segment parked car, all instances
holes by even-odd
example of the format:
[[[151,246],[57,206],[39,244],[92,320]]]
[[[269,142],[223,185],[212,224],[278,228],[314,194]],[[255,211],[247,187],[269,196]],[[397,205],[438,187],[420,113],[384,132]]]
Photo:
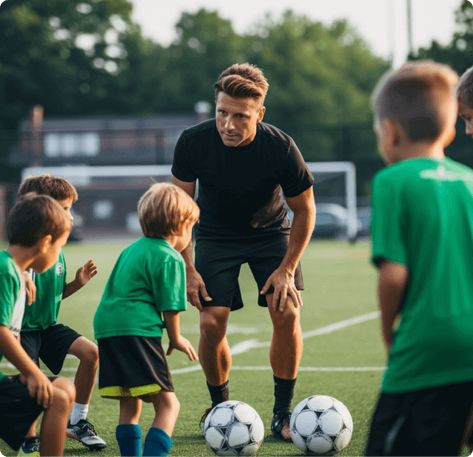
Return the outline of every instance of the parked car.
[[[359,227],[357,236],[360,238],[364,238],[369,237],[370,233],[371,217],[371,209],[368,205],[364,207],[359,207],[357,210],[358,223]]]
[[[333,203],[320,203],[316,205],[316,223],[313,238],[328,238],[335,239],[346,238],[347,234],[348,214],[347,209],[340,205]]]

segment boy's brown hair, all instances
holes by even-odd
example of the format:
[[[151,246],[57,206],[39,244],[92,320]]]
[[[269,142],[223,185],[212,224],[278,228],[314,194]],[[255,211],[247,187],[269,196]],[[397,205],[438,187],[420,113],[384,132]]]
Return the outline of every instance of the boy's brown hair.
[[[221,91],[234,98],[243,98],[250,97],[264,102],[269,86],[268,82],[261,69],[249,63],[233,64],[222,72],[214,85],[216,98]]]
[[[173,184],[165,183],[156,183],[150,187],[140,199],[138,203],[138,214],[141,227],[145,236],[155,238],[160,238],[172,235],[180,234],[183,224],[188,223],[194,223],[198,220],[200,212],[199,208],[193,199],[183,190]]]
[[[461,76],[458,83],[457,90],[457,98],[459,102],[464,104],[473,109],[473,67],[468,68]]]
[[[47,195],[56,200],[63,201],[61,200],[72,199],[74,204],[78,199],[78,194],[74,186],[69,181],[64,178],[50,175],[41,175],[37,176],[33,176],[26,179],[21,183],[16,196],[20,197],[28,193],[33,192],[39,195]]]
[[[66,232],[70,232],[72,225],[70,218],[58,202],[48,195],[38,195],[31,193],[23,195],[10,211],[7,223],[7,238],[10,245],[19,245],[27,247],[32,247],[41,239],[50,234],[53,243]]]
[[[431,61],[426,60],[406,63],[400,69],[387,73],[380,81],[374,90],[372,99],[375,115],[380,119],[389,119],[397,123],[404,131],[409,139],[414,142],[421,141],[435,141],[441,136],[450,124],[454,125],[455,120],[452,116],[452,107],[456,113],[455,86],[458,80],[458,76],[449,66]]]

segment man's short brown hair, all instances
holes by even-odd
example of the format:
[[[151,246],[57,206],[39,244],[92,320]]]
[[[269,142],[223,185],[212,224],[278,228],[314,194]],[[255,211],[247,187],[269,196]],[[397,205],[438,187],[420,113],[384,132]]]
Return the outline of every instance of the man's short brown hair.
[[[268,82],[261,69],[250,63],[237,64],[232,65],[223,71],[219,76],[214,86],[215,90],[215,96],[222,92],[232,97],[239,98],[245,98],[249,97],[260,100],[264,102],[269,86]]]
[[[46,195],[38,195],[31,193],[23,195],[10,211],[7,223],[7,237],[10,245],[19,245],[27,247],[32,247],[41,239],[50,234],[53,243],[66,232],[70,232],[72,225],[70,218],[58,202],[51,197]]]
[[[458,83],[457,90],[457,97],[458,101],[467,106],[473,109],[473,65],[463,73],[460,78]]]
[[[172,235],[178,235],[181,231],[183,225],[187,223],[194,223],[198,220],[200,212],[199,208],[195,202],[185,191],[174,185],[169,183],[156,183],[150,187],[140,199],[138,203],[138,214],[141,227],[145,236],[155,238],[161,238]]]
[[[373,93],[373,109],[378,119],[390,119],[400,125],[410,140],[415,142],[420,141],[435,141],[446,129],[450,121],[452,107],[456,108],[455,87],[459,77],[449,66],[431,61],[426,60],[407,63],[397,70],[389,72],[380,80]]]
[[[47,195],[55,199],[60,201],[68,199],[72,199],[73,203],[78,200],[78,194],[74,186],[69,181],[64,178],[50,175],[41,175],[37,176],[33,176],[26,179],[21,183],[16,196],[20,197],[28,193],[33,192],[39,195]]]

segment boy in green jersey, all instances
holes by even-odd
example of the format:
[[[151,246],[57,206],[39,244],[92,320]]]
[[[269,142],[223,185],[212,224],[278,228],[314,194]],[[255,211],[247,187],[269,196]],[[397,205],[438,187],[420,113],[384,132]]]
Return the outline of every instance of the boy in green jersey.
[[[420,61],[406,64],[396,71],[387,74],[380,82],[374,92],[375,129],[383,158],[389,166],[375,176],[372,192],[372,260],[379,270],[378,290],[381,315],[382,334],[388,351],[388,364],[381,386],[381,392],[372,422],[365,455],[458,455],[473,401],[473,170],[445,157],[444,148],[454,139],[457,108],[455,89],[458,77],[448,66],[428,61]]]
[[[100,450],[106,448],[106,443],[96,432],[94,427],[87,419],[88,409],[98,367],[98,349],[95,343],[82,336],[70,327],[57,322],[61,301],[82,288],[97,272],[97,268],[92,260],[88,260],[76,273],[74,280],[66,283],[66,262],[62,250],[54,266],[41,274],[34,275],[34,286],[27,280],[27,290],[33,291],[35,296],[33,304],[26,307],[21,330],[21,343],[24,349],[39,366],[39,359],[56,375],[60,372],[67,354],[71,354],[79,358],[79,365],[75,376],[76,398],[70,416],[67,431],[68,436],[79,441],[90,450]],[[21,184],[18,191],[19,198],[29,192],[33,192],[39,195],[47,195],[55,199],[72,219],[71,208],[78,198],[77,192],[73,185],[64,178],[47,175],[28,177]],[[34,423],[25,437],[20,454],[35,457],[39,447],[39,438],[36,434],[36,428]]]
[[[71,229],[71,221],[60,205],[48,196],[27,195],[16,204],[11,211],[7,222],[8,248],[0,253],[0,360],[3,356],[19,370],[19,375],[11,376],[0,373],[0,437],[13,449],[18,450],[28,429],[40,414],[44,411],[41,432],[40,455],[63,455],[67,420],[75,395],[74,385],[64,378],[56,378],[51,381],[41,372],[22,347],[18,339],[25,305],[25,289],[23,273],[26,269],[31,268],[38,273],[45,271],[56,262],[61,248],[65,244]]]
[[[116,429],[116,437],[122,456],[167,456],[173,443],[171,438],[180,407],[174,391],[172,380],[161,341],[164,327],[166,328],[170,343],[166,355],[176,349],[186,353],[190,360],[197,360],[196,352],[188,340],[180,335],[179,312],[186,310],[186,287],[185,264],[180,252],[190,244],[192,227],[199,217],[199,208],[188,194],[175,185],[157,182],[141,198],[138,204],[138,215],[144,236],[126,248],[120,255],[107,282],[103,295],[94,317],[94,329],[99,348],[99,391],[102,397],[118,399],[120,403],[120,413],[119,424]],[[139,423],[142,401],[152,402],[155,410],[155,417],[145,439],[143,452],[141,446],[142,437]]]
[[[457,88],[457,97],[459,105],[459,115],[463,120],[465,124],[465,133],[473,138],[473,67],[469,67],[461,76]]]

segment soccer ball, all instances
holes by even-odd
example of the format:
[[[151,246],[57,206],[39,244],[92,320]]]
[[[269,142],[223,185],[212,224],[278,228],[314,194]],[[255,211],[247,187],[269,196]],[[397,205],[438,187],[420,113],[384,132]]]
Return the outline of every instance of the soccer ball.
[[[226,401],[219,404],[212,409],[207,416],[204,423],[204,436],[209,447],[219,456],[251,456],[255,455],[263,440],[264,436],[264,425],[259,415],[252,407],[245,403],[240,401]]]
[[[302,451],[308,455],[335,455],[346,447],[350,442],[353,430],[353,423],[351,415],[347,407],[340,401],[332,397],[324,395],[315,395],[304,399],[293,410],[290,421],[290,432],[293,443]]]

